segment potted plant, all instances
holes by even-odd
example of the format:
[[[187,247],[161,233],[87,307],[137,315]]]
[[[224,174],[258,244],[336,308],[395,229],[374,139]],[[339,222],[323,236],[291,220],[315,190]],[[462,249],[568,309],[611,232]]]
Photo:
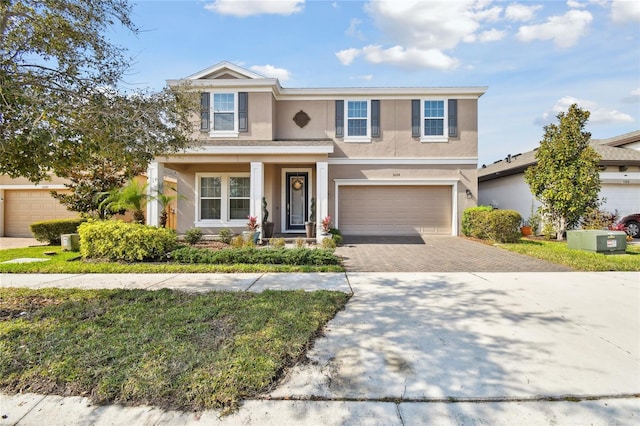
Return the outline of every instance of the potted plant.
[[[259,225],[257,222],[257,217],[249,215],[248,218],[248,224],[247,222],[248,231],[243,231],[243,236],[246,242],[253,240],[255,244],[259,238],[259,233],[258,229]]]
[[[262,211],[263,219],[262,226],[263,238],[271,238],[273,234],[274,223],[268,221],[269,213],[267,209],[267,202],[265,196],[262,199]]]
[[[528,236],[532,235],[532,229],[529,223],[529,220],[523,220],[521,224],[521,225],[520,229],[523,236]]]
[[[311,203],[310,210],[309,221],[305,222],[305,226],[306,236],[307,238],[311,238],[315,237],[315,202],[315,198],[311,198]]]
[[[330,216],[326,216],[322,221],[322,234],[324,235],[328,235],[330,232],[331,218]]]

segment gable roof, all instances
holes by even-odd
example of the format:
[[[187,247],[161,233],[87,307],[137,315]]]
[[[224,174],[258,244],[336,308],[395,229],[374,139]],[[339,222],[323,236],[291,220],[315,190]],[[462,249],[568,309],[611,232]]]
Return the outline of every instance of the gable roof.
[[[606,139],[594,139],[590,141],[590,144],[601,157],[600,164],[604,166],[611,165],[640,165],[640,151],[633,149],[623,147],[633,143],[640,142],[640,130],[633,132]],[[478,171],[478,181],[482,182],[500,178],[506,176],[522,173],[529,167],[536,164],[535,153],[537,148],[532,151],[514,155],[509,154],[504,159],[498,160],[492,164],[488,165],[483,165]]]
[[[215,79],[219,78],[226,79],[264,79],[265,77],[261,75],[236,65],[226,61],[222,61],[214,65],[185,78],[185,80]]]

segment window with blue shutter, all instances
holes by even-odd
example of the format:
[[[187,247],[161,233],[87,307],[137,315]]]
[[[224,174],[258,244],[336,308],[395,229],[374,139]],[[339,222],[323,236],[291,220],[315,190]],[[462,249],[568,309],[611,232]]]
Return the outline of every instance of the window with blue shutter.
[[[339,138],[344,137],[344,100],[335,100],[335,136]]]
[[[421,120],[421,115],[420,100],[416,99],[411,101],[411,119],[412,137],[416,138],[420,138]]]
[[[248,92],[238,92],[238,127],[239,132],[248,132]]]
[[[457,124],[458,120],[457,115],[457,99],[448,99],[448,133],[449,137],[454,137],[458,136],[458,128]]]
[[[371,100],[371,136],[375,138],[380,138],[380,100]]]
[[[201,95],[201,130],[205,131],[210,129],[210,94],[207,92],[203,92]]]

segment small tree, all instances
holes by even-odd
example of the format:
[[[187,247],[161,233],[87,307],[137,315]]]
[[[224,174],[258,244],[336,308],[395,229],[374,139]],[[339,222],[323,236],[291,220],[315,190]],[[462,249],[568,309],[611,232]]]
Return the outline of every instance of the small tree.
[[[573,103],[567,112],[558,113],[559,124],[550,124],[544,127],[545,134],[535,155],[537,164],[528,168],[525,172],[525,179],[534,195],[542,202],[542,214],[552,221],[557,232],[557,238],[562,240],[565,230],[576,226],[579,222],[580,218],[588,209],[595,208],[599,205],[598,195],[600,191],[600,181],[598,169],[600,157],[589,144],[591,134],[583,130],[590,115],[589,111],[583,110]]]
[[[160,215],[159,222],[160,227],[165,228],[167,225],[169,212],[169,208],[172,202],[179,199],[187,198],[181,195],[175,194],[171,195],[159,192],[152,198],[158,201],[161,207],[161,211]],[[170,188],[175,192],[175,188]]]

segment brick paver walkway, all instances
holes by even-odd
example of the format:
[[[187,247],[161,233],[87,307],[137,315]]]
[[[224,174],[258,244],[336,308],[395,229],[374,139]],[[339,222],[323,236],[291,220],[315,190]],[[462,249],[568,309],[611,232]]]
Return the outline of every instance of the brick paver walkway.
[[[555,272],[572,271],[568,267],[510,252],[499,248],[457,237],[449,236],[397,237],[353,237],[345,236],[344,245],[336,250],[336,254],[343,257],[346,270],[352,272]]]

